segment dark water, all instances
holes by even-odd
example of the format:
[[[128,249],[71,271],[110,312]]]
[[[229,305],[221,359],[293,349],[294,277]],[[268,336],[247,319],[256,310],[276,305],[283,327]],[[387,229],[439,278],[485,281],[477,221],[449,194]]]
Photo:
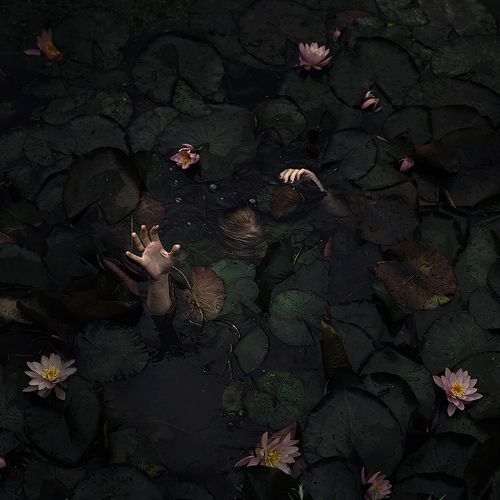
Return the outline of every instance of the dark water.
[[[495,1],[362,0],[355,2],[318,0],[93,2],[56,1],[0,3],[0,452],[8,466],[0,471],[0,499],[108,498],[254,500],[362,498],[368,487],[360,483],[361,468],[385,474],[393,484],[393,498],[498,499],[500,464],[496,455],[500,414],[498,372],[500,293],[497,247],[499,224],[500,82],[498,26],[500,10]],[[194,285],[199,266],[223,280],[224,309],[200,327],[185,319],[186,283],[178,270],[173,273],[178,304],[172,326],[156,326],[146,309],[147,275],[125,259],[123,251],[131,249],[130,231],[158,223],[165,249],[178,242],[184,248],[178,266]],[[268,467],[241,472],[233,465],[258,444],[262,432],[276,432],[296,421],[301,456],[291,478]],[[54,352],[77,361],[78,373],[69,384],[67,403],[20,393],[27,382],[24,363]],[[444,395],[431,378],[447,369],[468,369],[483,397],[448,419]],[[298,43],[316,41],[329,47],[332,61],[320,70],[306,70],[298,66]],[[53,42],[65,55],[61,62],[24,54],[43,28],[53,28]],[[317,176],[327,195],[312,181],[285,188],[278,176],[286,168],[305,168]],[[186,141],[196,147],[202,160],[184,171],[168,158]],[[231,210],[255,216],[260,237],[252,241],[249,229]],[[364,94],[371,89],[381,110],[361,110]],[[398,170],[405,156],[415,163],[406,173]],[[241,237],[251,240],[242,250]]]

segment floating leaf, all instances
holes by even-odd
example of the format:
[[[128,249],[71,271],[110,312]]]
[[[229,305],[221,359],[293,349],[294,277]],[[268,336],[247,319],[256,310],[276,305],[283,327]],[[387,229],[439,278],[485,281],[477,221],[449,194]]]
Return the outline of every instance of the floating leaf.
[[[258,107],[256,111],[257,125],[257,132],[261,132],[266,129],[273,128],[278,131],[280,137],[284,144],[289,144],[300,136],[300,134],[304,131],[306,124],[305,120],[298,107],[289,99],[285,97],[278,97],[273,99],[268,100]]]
[[[406,182],[395,186],[376,191],[349,193],[348,198],[350,208],[361,220],[361,229],[363,238],[378,244],[389,245],[411,238],[414,230],[418,224],[417,215],[417,193],[412,183]]]
[[[434,384],[430,373],[425,367],[389,348],[384,348],[373,353],[363,367],[361,375],[377,373],[384,373],[396,375],[406,381],[413,391],[420,404],[420,410],[425,416],[429,415],[433,407],[435,399]]]
[[[326,396],[310,414],[305,427],[303,441],[309,463],[325,458],[341,457],[348,458],[354,450],[359,455],[362,462],[368,470],[382,470],[389,475],[402,457],[402,434],[399,424],[387,407],[376,398],[366,391],[355,388],[350,388],[336,391]]]
[[[209,266],[211,270],[222,279],[224,285],[225,295],[224,305],[220,314],[240,313],[243,307],[256,310],[255,302],[258,294],[258,288],[254,280],[255,274],[255,269],[254,265],[239,259],[223,259]]]
[[[326,379],[330,379],[334,377],[335,371],[339,368],[350,368],[350,364],[343,346],[342,340],[332,326],[322,321],[321,324],[323,358]]]
[[[299,210],[304,201],[304,197],[300,193],[300,191],[293,187],[284,185],[286,186],[277,186],[272,193],[270,206],[271,212],[274,218],[279,221],[287,218]]]
[[[261,377],[257,383],[257,390],[247,393],[244,399],[244,406],[247,410],[250,418],[260,424],[273,428],[279,428],[285,426],[292,420],[299,422],[303,422],[307,414],[321,398],[322,389],[318,380],[312,377],[308,379],[299,377],[289,372],[273,371]]]
[[[298,290],[289,290],[280,293],[274,296],[271,302],[270,311],[270,324],[272,333],[281,340],[287,344],[297,346],[309,345],[313,344],[313,339],[308,325],[318,328],[321,320],[326,313],[326,302],[320,297],[310,292]]]
[[[496,297],[487,289],[478,289],[471,293],[469,300],[469,311],[476,321],[482,328],[489,329],[500,329],[500,300]]]
[[[34,287],[44,289],[48,288],[48,278],[46,269],[41,259],[38,255],[31,251],[14,244],[5,244],[0,247],[0,283],[22,287]]]
[[[204,148],[199,152],[202,180],[213,181],[229,176],[239,166],[253,158],[255,152],[254,133],[254,120],[252,114],[246,110],[235,106],[223,105],[215,107],[211,115],[197,118],[182,117],[169,124],[161,141],[161,149],[165,156],[173,154],[184,143],[188,143],[198,147]]]
[[[79,160],[72,168],[64,188],[63,199],[64,206],[68,217],[73,218],[94,203],[98,203],[102,210],[109,224],[118,222],[130,213],[138,204],[140,197],[140,192],[137,179],[131,161],[123,152],[110,148],[103,148],[95,151]]]
[[[149,358],[143,341],[139,333],[135,328],[106,322],[93,322],[86,327],[85,331],[79,334],[76,340],[76,346],[78,350],[78,369],[80,374],[91,381],[106,382],[125,379],[140,373],[146,366]]]
[[[269,347],[269,343],[266,335],[262,329],[258,327],[256,327],[249,332],[239,341],[234,349],[234,354],[240,368],[244,374],[250,373],[258,368],[262,363],[267,355]]]
[[[234,382],[228,386],[224,389],[222,401],[222,405],[225,413],[228,414],[242,415],[242,390],[241,383],[237,382]]]
[[[417,241],[408,241],[400,244],[396,250],[400,261],[381,262],[376,269],[376,276],[382,280],[395,300],[401,305],[408,308],[418,310],[425,310],[434,309],[449,302],[455,293],[457,284],[453,271],[446,258],[441,255],[434,249]]]
[[[196,266],[191,269],[192,282],[190,290],[184,290],[181,296],[183,300],[181,305],[183,314],[187,317],[199,322],[214,319],[218,316],[224,307],[225,299],[225,289],[223,280],[215,272],[208,268],[203,266]]]
[[[101,498],[146,498],[149,500],[161,500],[164,498],[160,490],[148,476],[137,468],[129,465],[113,465],[103,469],[98,469],[88,473],[86,477],[77,486],[73,495],[72,500],[87,500]]]
[[[333,169],[343,178],[350,180],[355,180],[367,174],[374,165],[377,152],[377,148],[370,135],[362,131],[355,129],[350,129],[333,132],[329,137],[327,149],[323,154],[321,164],[323,167],[328,166]]]
[[[77,376],[73,376],[68,379],[68,386],[66,398],[61,408],[55,408],[46,405],[44,400],[36,401],[25,410],[25,431],[32,443],[51,459],[65,464],[74,465],[78,463],[89,449],[97,434],[100,412],[100,404],[99,399],[90,384]]]

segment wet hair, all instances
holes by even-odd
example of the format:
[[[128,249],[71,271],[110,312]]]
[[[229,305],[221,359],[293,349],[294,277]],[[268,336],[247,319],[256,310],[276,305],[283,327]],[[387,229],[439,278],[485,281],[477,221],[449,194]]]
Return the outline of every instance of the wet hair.
[[[249,207],[228,209],[219,220],[218,233],[224,247],[229,251],[240,256],[250,257],[255,255],[255,247],[263,241],[263,229],[262,224],[258,215],[254,210]]]

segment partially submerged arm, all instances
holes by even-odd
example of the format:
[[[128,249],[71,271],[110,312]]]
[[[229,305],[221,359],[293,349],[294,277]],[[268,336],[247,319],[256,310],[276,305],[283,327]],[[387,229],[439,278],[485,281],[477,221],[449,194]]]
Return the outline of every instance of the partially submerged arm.
[[[147,227],[142,224],[139,237],[136,232],[132,233],[132,238],[135,246],[142,255],[139,256],[127,251],[126,256],[143,267],[148,274],[149,280],[147,303],[147,308],[152,316],[162,316],[172,312],[174,303],[173,298],[173,289],[171,283],[171,272],[178,259],[181,247],[176,243],[168,253],[164,248],[158,236],[159,226],[154,225],[148,233]]]
[[[336,217],[345,217],[351,214],[351,212],[342,200],[333,197],[331,193],[326,189],[318,178],[314,173],[307,169],[301,168],[303,169],[284,169],[279,175],[279,179],[283,182],[289,184],[296,185],[305,181],[314,182],[321,192],[325,193],[325,196],[321,202],[325,209],[331,214]]]

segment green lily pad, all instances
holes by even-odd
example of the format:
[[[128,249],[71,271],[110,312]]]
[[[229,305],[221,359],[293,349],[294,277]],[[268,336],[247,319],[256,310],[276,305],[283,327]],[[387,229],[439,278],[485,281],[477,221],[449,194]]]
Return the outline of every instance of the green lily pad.
[[[489,229],[485,228],[474,227],[472,228],[468,246],[460,256],[455,267],[455,272],[457,276],[460,288],[463,294],[468,294],[477,288],[485,286],[487,283],[488,274],[491,266],[496,261],[498,256],[496,246],[494,234]]]
[[[57,408],[46,405],[46,401],[41,400],[27,407],[25,411],[25,431],[31,442],[40,450],[52,460],[70,465],[76,465],[87,452],[92,444],[97,434],[101,408],[99,400],[90,383],[77,376],[73,376],[68,379],[68,387],[65,401]]]
[[[363,377],[363,382],[369,392],[376,396],[387,405],[397,419],[403,432],[407,430],[414,412],[418,409],[419,403],[408,383],[400,377],[391,374],[379,373],[373,373]]]
[[[375,83],[381,88],[392,104],[402,105],[407,91],[418,81],[419,74],[413,60],[407,52],[399,46],[387,40],[377,39],[357,39],[354,52],[346,51],[341,53],[334,62],[335,68],[330,74],[330,83],[336,95],[343,101],[352,106],[359,105],[365,92]],[[393,68],[398,68],[396,73]]]
[[[323,154],[322,161],[323,166],[328,165],[337,171],[341,177],[352,181],[360,178],[367,174],[374,165],[377,153],[377,148],[370,135],[357,129],[349,129],[334,132],[330,135],[327,148]]]
[[[408,106],[396,111],[386,118],[384,125],[384,137],[391,141],[402,135],[406,136],[415,144],[425,144],[432,139],[431,125],[429,113],[425,108],[416,106]]]
[[[476,321],[482,328],[489,329],[500,329],[500,300],[492,294],[490,290],[486,288],[487,289],[477,289],[469,296],[469,311]]]
[[[140,198],[140,191],[137,177],[130,160],[123,152],[110,148],[104,148],[95,151],[79,160],[72,168],[69,176],[65,184],[63,195],[63,202],[66,213],[69,218],[73,218],[94,203],[98,203],[101,208],[108,223],[112,224],[118,222],[128,215],[138,205]]]
[[[431,375],[425,367],[418,363],[401,355],[394,350],[389,348],[384,348],[373,353],[361,371],[362,376],[375,373],[384,373],[398,376],[408,383],[420,404],[420,411],[428,417],[433,407],[435,399],[434,385]]]
[[[281,371],[267,372],[257,383],[257,389],[248,393],[244,399],[244,405],[250,418],[260,424],[276,429],[286,426],[292,421],[303,422],[309,411],[314,407],[321,397],[322,389],[319,381],[313,376],[302,378],[291,373]]]
[[[34,287],[43,289],[47,288],[49,283],[46,269],[40,257],[33,252],[14,244],[5,244],[0,247],[0,283],[23,287]]]
[[[262,363],[267,355],[269,347],[269,343],[266,335],[262,329],[258,327],[256,327],[249,332],[239,341],[234,349],[234,354],[240,368],[244,374],[250,373],[258,368]]]
[[[160,145],[163,153],[169,156],[179,149],[183,143],[189,143],[198,148],[203,148],[199,151],[200,157],[201,175],[204,180],[213,181],[229,176],[243,163],[252,159],[255,153],[254,130],[254,120],[252,114],[240,107],[223,105],[214,107],[212,115],[197,118],[181,117],[168,125]]]
[[[78,370],[81,375],[92,381],[107,382],[126,379],[139,373],[146,367],[149,358],[143,341],[138,330],[134,328],[102,321],[89,323],[84,332],[79,334],[76,340],[76,346],[78,350]]]
[[[132,70],[134,81],[139,90],[161,103],[166,104],[170,102],[178,77],[182,78],[199,94],[203,96],[215,93],[220,87],[224,74],[224,70],[221,58],[211,46],[173,35],[167,34],[154,39],[139,56]]]
[[[72,59],[84,64],[92,66],[96,65],[102,68],[112,68],[119,65],[123,56],[122,51],[129,38],[129,29],[124,17],[113,11],[94,7],[90,9],[77,9],[59,25],[55,28],[54,39]],[[86,20],[90,24],[82,23],[82,19]]]
[[[398,422],[386,406],[368,392],[357,388],[350,388],[336,391],[324,397],[320,404],[312,411],[307,420],[304,431],[303,443],[309,463],[325,458],[341,457],[348,458],[354,450],[360,457],[367,470],[382,470],[389,475],[402,457],[402,432]]]
[[[437,319],[427,331],[420,354],[427,368],[432,372],[436,374],[443,371],[446,367],[461,366],[461,362],[470,356],[479,353],[500,350],[500,337],[490,333],[479,326],[471,315],[465,312],[461,312]]]
[[[262,0],[254,3],[251,7],[247,8],[239,20],[239,39],[244,48],[255,58],[267,64],[279,66],[285,64],[286,44],[288,39],[297,44],[302,41],[310,39],[315,40],[318,34],[326,31],[322,17],[295,3],[291,3],[281,0],[276,0],[272,2]],[[298,61],[298,46],[297,48],[297,63]]]
[[[205,116],[211,114],[211,110],[209,106],[203,102],[202,98],[183,80],[179,79],[175,87],[172,99],[172,106],[181,113],[191,116]]]
[[[353,192],[348,195],[349,207],[361,220],[361,229],[363,238],[378,244],[387,245],[410,239],[418,223],[417,214],[417,191],[411,182],[405,182],[392,187],[376,191],[360,192]]]
[[[220,314],[223,315],[233,313],[240,313],[243,306],[254,310],[258,309],[255,303],[258,293],[258,288],[254,280],[255,274],[255,269],[254,265],[242,260],[234,259],[222,259],[209,267],[213,271],[223,280],[226,293],[224,305]]]
[[[319,328],[321,319],[326,315],[327,307],[326,301],[320,297],[310,292],[299,290],[289,290],[280,293],[274,296],[271,302],[270,311],[270,324],[272,333],[286,344],[297,346],[309,345],[313,344],[313,339],[308,325]]]
[[[127,135],[130,145],[131,151],[135,153],[139,151],[150,151],[156,145],[157,141],[169,123],[178,116],[178,112],[168,107],[158,107],[144,113],[134,120],[128,129]]]
[[[278,131],[281,139],[286,145],[297,139],[304,130],[306,125],[305,120],[298,107],[289,99],[285,97],[279,97],[266,101],[256,109],[257,126],[257,131],[260,132],[269,128],[273,128]]]
[[[78,484],[73,495],[72,500],[94,500],[98,498],[113,498],[127,500],[133,500],[141,498],[146,498],[149,500],[163,500],[163,496],[160,490],[148,476],[137,468],[129,465],[113,465],[106,468],[98,469],[88,473],[87,477]]]
[[[458,478],[463,478],[465,468],[472,456],[477,445],[477,441],[470,436],[462,436],[450,434],[448,435],[439,435],[430,437],[419,449],[406,457],[398,467],[396,474],[398,480],[404,479],[412,476],[416,474],[437,473],[444,473],[450,476]]]
[[[310,493],[315,500],[330,500],[333,498],[336,500],[359,500],[362,496],[362,490],[359,471],[356,467],[341,459],[326,459],[321,460],[310,467],[301,475],[301,480],[306,487],[306,491]]]
[[[64,488],[65,494],[70,495],[74,487],[85,475],[83,468],[61,468],[47,462],[42,461],[38,459],[32,459],[27,467],[26,472],[24,486],[24,491],[28,500],[37,500],[41,498],[42,493],[47,494],[45,482],[53,485],[54,489],[58,488]]]

